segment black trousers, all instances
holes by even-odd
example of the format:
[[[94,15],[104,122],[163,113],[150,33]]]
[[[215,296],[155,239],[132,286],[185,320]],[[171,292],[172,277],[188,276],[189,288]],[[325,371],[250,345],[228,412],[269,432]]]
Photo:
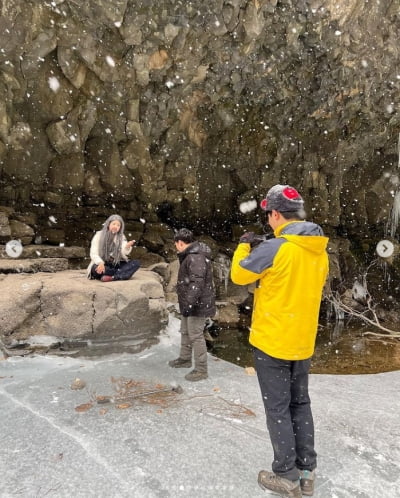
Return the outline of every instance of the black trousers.
[[[140,263],[136,260],[131,260],[127,261],[122,261],[118,264],[116,264],[105,262],[105,269],[104,273],[100,274],[96,272],[97,266],[99,265],[93,265],[91,269],[91,278],[96,279],[101,279],[102,275],[112,276],[114,281],[122,280],[126,280],[130,279],[133,274],[140,268]]]
[[[272,465],[273,472],[281,477],[294,481],[299,478],[299,470],[314,470],[317,464],[317,455],[314,449],[314,427],[308,388],[308,379],[311,359],[296,361],[283,360],[272,357],[254,347],[254,360],[266,414],[267,426],[273,448],[274,458]]]

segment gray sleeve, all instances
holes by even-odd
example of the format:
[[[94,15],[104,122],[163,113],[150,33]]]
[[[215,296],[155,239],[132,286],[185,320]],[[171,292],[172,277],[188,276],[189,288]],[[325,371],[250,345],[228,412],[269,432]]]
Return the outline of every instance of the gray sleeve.
[[[274,239],[270,239],[257,246],[250,254],[247,258],[244,259],[239,263],[241,267],[250,271],[257,274],[261,274],[265,269],[270,268],[273,264],[273,260],[279,249],[281,245],[287,242],[285,238],[276,238]]]

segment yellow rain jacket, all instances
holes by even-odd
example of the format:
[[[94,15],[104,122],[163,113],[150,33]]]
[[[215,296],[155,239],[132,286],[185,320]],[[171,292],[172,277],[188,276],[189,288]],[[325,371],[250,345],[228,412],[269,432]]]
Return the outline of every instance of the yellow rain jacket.
[[[311,357],[314,351],[322,293],[328,272],[328,256],[326,250],[328,238],[324,236],[321,227],[313,223],[304,221],[291,221],[280,226],[274,232],[275,238],[264,241],[252,250],[249,243],[240,243],[234,253],[231,270],[231,278],[234,283],[242,285],[258,282],[254,295],[253,315],[249,341],[255,347],[273,357],[286,360],[303,360]]]

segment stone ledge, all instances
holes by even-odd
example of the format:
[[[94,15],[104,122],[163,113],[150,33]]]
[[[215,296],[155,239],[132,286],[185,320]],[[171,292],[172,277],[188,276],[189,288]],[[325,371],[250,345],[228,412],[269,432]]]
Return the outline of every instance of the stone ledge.
[[[21,257],[17,258],[10,258],[5,251],[5,245],[0,245],[0,273],[7,273],[47,271],[59,271],[67,269],[82,269],[88,266],[90,259],[84,247],[76,246],[55,246],[40,244],[42,245],[29,245],[23,246],[23,251]],[[142,268],[165,263],[165,259],[158,254],[149,252],[145,247],[135,246],[130,258],[139,260]],[[50,262],[45,262],[54,259],[65,259],[67,262],[67,266],[61,265],[55,262],[53,270]],[[19,265],[14,262],[24,262]],[[14,263],[4,263],[5,261]],[[35,259],[38,262],[34,263]]]
[[[38,258],[36,259],[0,259],[0,273],[10,274],[11,273],[28,273],[49,272],[53,273],[55,272],[67,270],[69,265],[67,258]]]
[[[85,248],[77,246],[54,246],[41,244],[39,245],[27,245],[23,246],[22,259],[55,258],[77,259],[86,258],[86,253]],[[0,259],[10,259],[5,251],[5,246],[0,244]]]

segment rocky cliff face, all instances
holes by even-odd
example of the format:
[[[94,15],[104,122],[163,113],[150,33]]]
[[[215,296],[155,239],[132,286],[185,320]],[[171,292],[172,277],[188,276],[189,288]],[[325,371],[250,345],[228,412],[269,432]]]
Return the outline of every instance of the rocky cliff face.
[[[259,212],[241,213],[239,204],[252,198],[260,200],[271,185],[286,182],[296,185],[306,198],[309,215],[343,246],[350,238],[350,248],[361,263],[370,261],[377,241],[383,237],[399,184],[398,143],[400,128],[399,99],[400,82],[399,61],[400,16],[398,0],[219,0],[205,1],[149,0],[59,0],[39,2],[35,0],[4,0],[0,5],[0,204],[16,209],[22,222],[29,221],[42,240],[82,245],[112,211],[121,213],[131,231],[145,237],[159,221],[171,226],[186,224],[216,237],[231,236],[234,224],[259,223]]]

